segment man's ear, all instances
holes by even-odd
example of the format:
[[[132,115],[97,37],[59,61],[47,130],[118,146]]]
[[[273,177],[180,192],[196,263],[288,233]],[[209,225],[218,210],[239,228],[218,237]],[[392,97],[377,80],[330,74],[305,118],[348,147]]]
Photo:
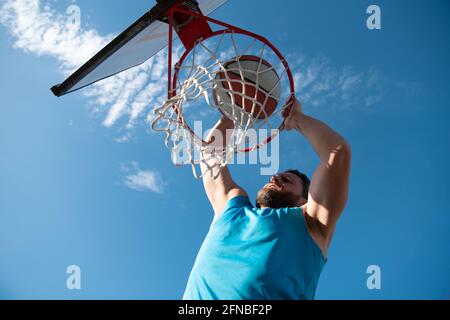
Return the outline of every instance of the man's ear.
[[[307,199],[306,199],[302,196],[299,201],[299,205],[302,206],[306,204],[307,203]]]

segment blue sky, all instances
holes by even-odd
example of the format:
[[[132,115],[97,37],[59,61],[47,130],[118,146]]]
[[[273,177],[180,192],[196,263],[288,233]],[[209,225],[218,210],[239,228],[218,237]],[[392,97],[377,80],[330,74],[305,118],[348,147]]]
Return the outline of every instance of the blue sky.
[[[153,5],[151,1],[116,2],[96,1],[20,1],[0,0],[1,100],[0,121],[0,299],[79,299],[180,299],[194,260],[211,221],[212,212],[199,181],[194,180],[189,167],[175,168],[163,143],[163,137],[146,129],[147,116],[164,93],[166,82],[162,81],[164,54],[134,70],[97,86],[57,99],[48,89],[57,83]],[[283,1],[284,8],[265,1],[231,1],[215,13],[214,17],[259,33],[272,40],[287,57],[295,73],[298,94],[307,113],[320,118],[345,136],[353,148],[353,162],[349,203],[339,223],[317,291],[316,299],[448,299],[450,295],[449,210],[446,203],[449,197],[449,102],[450,44],[447,40],[450,29],[446,14],[450,10],[448,1]],[[294,132],[281,135],[281,168],[297,168],[311,175],[319,161],[304,138]],[[236,165],[231,168],[236,181],[253,196],[269,177],[261,176],[257,165]],[[77,264],[82,269],[82,291],[66,290],[66,267]],[[369,31],[366,27],[366,7],[378,4],[382,11],[382,30]],[[381,269],[382,290],[368,290],[366,268],[377,264]],[[77,5],[81,13],[81,28],[74,31],[67,27],[67,7]],[[59,40],[48,35],[62,35]]]

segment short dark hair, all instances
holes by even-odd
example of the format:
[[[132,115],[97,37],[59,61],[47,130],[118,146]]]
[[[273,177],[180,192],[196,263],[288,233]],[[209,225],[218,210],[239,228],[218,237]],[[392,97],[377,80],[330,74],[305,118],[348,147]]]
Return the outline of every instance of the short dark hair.
[[[309,199],[308,198],[310,183],[310,179],[303,173],[298,170],[294,169],[290,169],[290,170],[285,171],[285,173],[291,173],[297,175],[302,181],[303,187],[303,191],[302,195],[305,199]]]

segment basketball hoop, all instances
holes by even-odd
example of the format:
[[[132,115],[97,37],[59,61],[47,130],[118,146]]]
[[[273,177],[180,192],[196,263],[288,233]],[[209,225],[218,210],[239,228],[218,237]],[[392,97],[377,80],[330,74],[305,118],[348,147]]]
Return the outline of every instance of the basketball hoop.
[[[255,145],[243,147],[248,129],[274,129],[283,130],[284,126],[282,111],[292,106],[294,91],[294,80],[288,64],[276,47],[263,37],[206,16],[189,0],[183,4],[174,6],[167,13],[167,21],[169,25],[169,40],[168,99],[164,104],[154,110],[155,117],[152,123],[152,129],[166,134],[165,144],[172,152],[172,160],[178,166],[191,164],[195,178],[200,178],[208,173],[216,179],[222,169],[236,152],[248,152],[258,149],[273,140],[278,132]],[[212,147],[194,131],[186,118],[185,111],[203,101],[208,107],[218,111],[234,122],[234,136],[222,148]],[[172,30],[176,31],[186,50],[173,69],[172,65],[173,50],[172,43],[173,37]],[[204,166],[203,173],[199,173],[195,167],[200,164]],[[217,26],[218,30],[213,31],[210,24]]]

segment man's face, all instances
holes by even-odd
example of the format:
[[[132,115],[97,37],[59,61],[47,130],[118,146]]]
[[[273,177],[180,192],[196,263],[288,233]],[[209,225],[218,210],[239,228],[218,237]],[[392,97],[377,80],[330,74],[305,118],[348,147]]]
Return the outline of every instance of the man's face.
[[[301,205],[307,200],[302,197],[303,191],[303,184],[301,178],[292,173],[279,173],[279,174],[272,176],[268,183],[258,192],[256,202],[261,207],[277,208],[292,207],[296,207]]]

